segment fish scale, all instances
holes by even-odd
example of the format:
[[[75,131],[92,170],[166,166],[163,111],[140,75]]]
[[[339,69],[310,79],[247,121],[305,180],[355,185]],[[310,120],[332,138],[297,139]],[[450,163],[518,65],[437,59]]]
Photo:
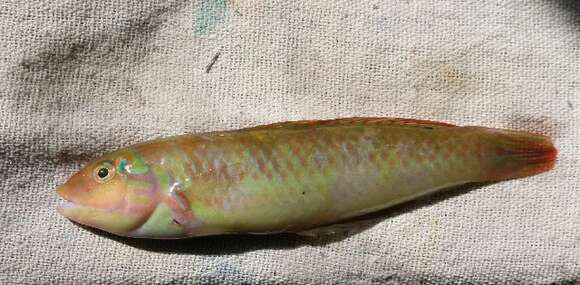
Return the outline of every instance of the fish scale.
[[[374,118],[353,118],[336,120],[288,122],[237,130],[178,136],[131,146],[105,155],[89,164],[59,189],[59,194],[70,204],[59,211],[79,223],[127,236],[161,238],[175,238],[230,233],[252,233],[297,232],[338,222],[392,206],[447,187],[471,182],[494,181],[529,176],[552,169],[556,156],[556,151],[550,139],[541,135],[523,132],[475,127],[458,127],[443,123],[404,119]],[[109,164],[119,170],[111,180],[94,182],[96,171]],[[100,210],[100,205],[109,205],[108,211]],[[139,192],[132,188],[125,185],[139,185]],[[128,167],[117,167],[120,160]],[[124,209],[113,205],[127,205]],[[117,214],[118,221],[111,220]],[[129,191],[131,199],[125,198]]]

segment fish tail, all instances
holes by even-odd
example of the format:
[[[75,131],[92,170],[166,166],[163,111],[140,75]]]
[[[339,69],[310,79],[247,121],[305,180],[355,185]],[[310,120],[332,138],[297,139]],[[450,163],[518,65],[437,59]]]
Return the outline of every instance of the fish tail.
[[[557,158],[557,150],[549,137],[543,135],[526,132],[495,129],[487,129],[495,136],[493,149],[495,162],[489,178],[490,181],[505,180],[530,176],[542,173],[553,169]]]

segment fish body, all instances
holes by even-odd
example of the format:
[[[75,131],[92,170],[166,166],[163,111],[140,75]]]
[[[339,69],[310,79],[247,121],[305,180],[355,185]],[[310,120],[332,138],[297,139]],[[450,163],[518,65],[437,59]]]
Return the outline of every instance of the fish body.
[[[261,233],[298,232],[331,224],[387,208],[442,189],[471,182],[497,181],[533,175],[552,169],[556,158],[556,150],[548,137],[523,132],[475,127],[461,127],[435,122],[401,119],[377,118],[350,118],[336,120],[287,122],[239,130],[177,136],[134,145],[105,155],[90,163],[57,190],[66,201],[58,210],[73,221],[120,235],[145,238],[178,238],[233,233]]]

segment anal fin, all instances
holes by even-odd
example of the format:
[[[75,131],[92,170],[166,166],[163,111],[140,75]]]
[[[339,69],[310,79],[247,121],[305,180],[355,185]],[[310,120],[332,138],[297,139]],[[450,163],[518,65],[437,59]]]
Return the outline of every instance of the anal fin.
[[[294,234],[305,237],[310,238],[330,237],[341,236],[350,236],[364,231],[373,227],[385,219],[382,216],[381,218],[365,219],[354,220],[346,222],[333,224],[314,228],[305,230],[304,231],[294,232]]]

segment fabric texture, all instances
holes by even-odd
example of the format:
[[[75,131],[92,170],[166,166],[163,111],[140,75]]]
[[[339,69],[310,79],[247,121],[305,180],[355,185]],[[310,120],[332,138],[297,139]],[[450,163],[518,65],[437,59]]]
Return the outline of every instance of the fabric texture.
[[[7,0],[0,2],[0,212],[0,284],[171,284],[194,283],[233,284],[551,284],[579,284],[580,276],[580,4],[576,1],[377,1],[328,0],[272,1],[236,0],[158,1]],[[395,208],[383,222],[359,234],[339,238],[307,240],[291,236],[226,236],[174,241],[151,241],[124,239],[89,231],[66,220],[54,210],[59,199],[53,190],[90,159],[111,150],[153,138],[190,132],[221,130],[296,119],[322,119],[352,116],[384,116],[435,120],[462,125],[477,125],[541,132],[553,137],[559,150],[559,160],[554,171],[534,177],[452,191]]]

